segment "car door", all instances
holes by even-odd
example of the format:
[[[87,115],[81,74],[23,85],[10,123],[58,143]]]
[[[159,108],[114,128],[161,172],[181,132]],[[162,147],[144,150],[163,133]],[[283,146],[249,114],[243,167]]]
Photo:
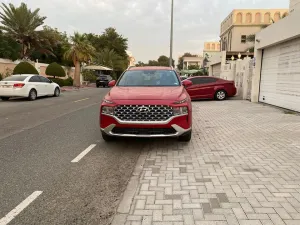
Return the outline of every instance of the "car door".
[[[37,96],[41,96],[45,95],[43,93],[43,87],[42,87],[43,85],[41,81],[39,76],[35,75],[37,76],[32,76],[28,81],[28,82],[30,86],[30,88],[32,88],[36,89],[37,93]]]
[[[48,78],[41,76],[40,77],[41,81],[43,84],[44,91],[44,95],[53,95],[54,93],[54,86],[50,81]]]
[[[186,89],[189,94],[191,98],[192,99],[196,99],[200,98],[199,92],[199,88],[200,82],[201,80],[197,77],[193,77],[195,78],[188,78],[188,80],[190,80],[193,84]]]
[[[197,93],[200,98],[208,98],[210,99],[214,97],[215,93],[215,89],[217,78],[211,77],[201,77],[200,79],[200,83],[198,87],[198,93]]]

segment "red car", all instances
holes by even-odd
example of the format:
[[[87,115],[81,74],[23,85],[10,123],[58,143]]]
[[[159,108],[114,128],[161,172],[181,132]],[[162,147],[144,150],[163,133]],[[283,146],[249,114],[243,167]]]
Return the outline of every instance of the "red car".
[[[111,141],[115,137],[176,137],[181,141],[190,141],[192,132],[192,109],[191,100],[184,85],[188,86],[192,84],[190,81],[181,82],[180,78],[174,69],[169,67],[131,67],[123,73],[117,82],[114,80],[109,83],[112,88],[104,98],[100,108],[100,125],[102,136],[105,141]]]
[[[235,96],[237,91],[235,86],[234,81],[230,81],[210,76],[199,76],[195,77],[191,77],[186,80],[188,80],[192,82],[191,86],[187,87],[187,91],[189,94],[192,100],[201,99],[210,99],[223,100],[227,98],[227,97],[231,97]]]

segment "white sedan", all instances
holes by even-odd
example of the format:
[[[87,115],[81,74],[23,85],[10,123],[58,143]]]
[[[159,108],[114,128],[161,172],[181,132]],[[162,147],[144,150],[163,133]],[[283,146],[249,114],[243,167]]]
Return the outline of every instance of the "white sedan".
[[[53,82],[45,77],[38,75],[25,74],[23,75],[14,75],[4,78],[0,83],[0,97],[3,101],[7,101],[12,97],[26,97],[30,100],[34,101],[37,97],[44,96],[53,96],[58,97],[60,94],[60,89],[59,85]]]

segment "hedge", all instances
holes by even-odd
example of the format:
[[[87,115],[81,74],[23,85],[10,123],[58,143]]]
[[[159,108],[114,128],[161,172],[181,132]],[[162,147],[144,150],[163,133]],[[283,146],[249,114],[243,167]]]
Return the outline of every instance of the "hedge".
[[[51,64],[47,66],[46,71],[45,71],[48,76],[53,76],[54,78],[57,77],[65,77],[66,75],[65,71],[64,70],[60,65],[55,62],[51,63]]]
[[[70,77],[66,79],[54,78],[49,78],[48,76],[48,80],[49,79],[56,83],[61,87],[66,86],[73,86],[73,79]]]
[[[36,74],[38,75],[39,73],[34,66],[27,62],[21,62],[14,68],[13,73],[14,74]]]

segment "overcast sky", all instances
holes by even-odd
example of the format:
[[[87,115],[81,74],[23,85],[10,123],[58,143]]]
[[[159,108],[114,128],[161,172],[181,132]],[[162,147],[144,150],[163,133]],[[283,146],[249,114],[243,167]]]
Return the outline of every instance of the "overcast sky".
[[[142,61],[146,62],[150,59],[156,59],[161,55],[169,55],[170,7],[171,0],[22,0],[32,8],[41,8],[40,14],[47,17],[46,24],[71,34],[75,31],[83,32],[102,33],[104,29],[111,26],[116,28],[119,33],[128,38],[129,42],[129,49],[133,54],[137,61]],[[220,22],[235,8],[289,8],[289,0],[174,0],[174,51],[173,58],[177,60],[179,54],[186,52],[190,52],[196,54],[200,54],[203,49],[203,41],[218,41],[220,26]],[[7,3],[20,4],[21,0],[3,0]]]

